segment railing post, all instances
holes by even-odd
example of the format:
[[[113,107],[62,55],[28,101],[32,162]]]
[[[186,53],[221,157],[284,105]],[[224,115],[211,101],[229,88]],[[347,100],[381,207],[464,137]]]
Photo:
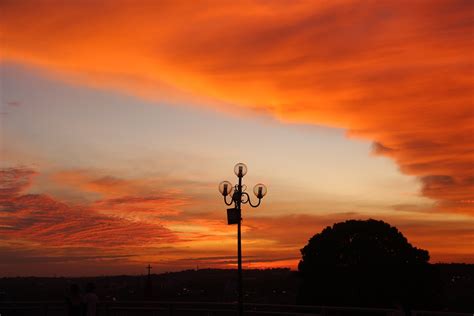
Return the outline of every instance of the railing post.
[[[327,311],[326,307],[324,306],[322,306],[321,309],[321,316],[326,316],[328,314]]]

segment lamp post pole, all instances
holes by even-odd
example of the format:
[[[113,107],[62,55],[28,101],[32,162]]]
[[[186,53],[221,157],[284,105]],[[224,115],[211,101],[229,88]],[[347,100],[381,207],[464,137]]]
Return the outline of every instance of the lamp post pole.
[[[241,235],[241,224],[242,220],[241,209],[241,200],[240,198],[235,202],[237,210],[239,216],[239,220],[237,226],[237,231],[238,229],[237,236],[238,242],[237,248],[238,255],[237,253],[238,261],[238,315],[241,316],[243,315],[243,287],[242,264],[242,258]],[[239,176],[238,193],[241,197],[242,191],[242,176]]]
[[[241,210],[241,205],[247,203],[254,208],[259,206],[262,198],[266,195],[267,191],[266,186],[260,183],[256,185],[253,190],[255,195],[258,199],[258,204],[252,204],[249,194],[245,192],[246,186],[242,184],[242,178],[247,173],[247,169],[246,165],[242,163],[238,163],[234,168],[234,172],[238,178],[238,184],[234,186],[229,181],[224,181],[219,184],[219,190],[224,197],[224,201],[226,205],[230,206],[234,203],[234,208],[227,209],[228,225],[237,224],[237,243],[238,283],[237,289],[238,291],[238,303],[237,310],[239,316],[243,316],[243,284],[242,261],[241,228],[242,217]],[[227,196],[231,197],[231,201],[227,201]]]

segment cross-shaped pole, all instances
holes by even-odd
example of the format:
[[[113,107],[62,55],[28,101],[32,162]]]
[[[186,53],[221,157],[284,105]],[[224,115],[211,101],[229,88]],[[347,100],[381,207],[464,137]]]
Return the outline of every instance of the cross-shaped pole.
[[[148,276],[152,275],[151,274],[151,270],[152,268],[150,264],[146,267],[148,271]]]

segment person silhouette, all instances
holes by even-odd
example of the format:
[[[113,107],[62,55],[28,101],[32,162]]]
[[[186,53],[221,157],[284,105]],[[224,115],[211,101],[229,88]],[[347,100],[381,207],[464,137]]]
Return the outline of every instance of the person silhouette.
[[[69,294],[66,299],[67,307],[67,312],[68,316],[82,316],[82,312],[83,302],[82,297],[80,293],[80,289],[78,285],[76,284],[71,284],[69,292]]]
[[[83,300],[85,305],[85,316],[96,316],[98,297],[95,293],[95,285],[92,283],[88,283],[86,286],[86,293]]]

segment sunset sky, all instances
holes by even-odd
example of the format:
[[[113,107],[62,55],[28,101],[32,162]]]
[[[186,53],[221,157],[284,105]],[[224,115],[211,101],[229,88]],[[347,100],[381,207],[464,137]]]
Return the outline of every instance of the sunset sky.
[[[243,181],[250,188],[263,181],[270,191],[258,209],[244,208],[243,251],[245,268],[285,267],[296,268],[302,248],[310,237],[332,223],[349,219],[381,219],[397,227],[414,246],[429,250],[432,262],[474,262],[474,1],[438,0],[396,1],[145,1],[52,1],[0,0],[0,158],[0,276],[27,275],[64,275],[141,274],[149,262],[157,273],[198,267],[235,268],[236,227],[227,225],[225,205],[217,189],[220,180],[237,181],[232,169],[237,161],[246,163],[249,170]]]

